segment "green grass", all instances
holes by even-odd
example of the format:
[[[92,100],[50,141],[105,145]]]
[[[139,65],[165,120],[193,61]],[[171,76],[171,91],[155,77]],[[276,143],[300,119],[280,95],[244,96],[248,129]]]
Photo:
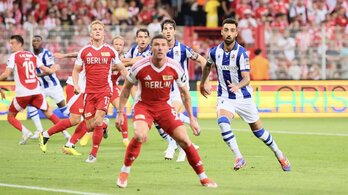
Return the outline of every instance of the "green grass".
[[[167,143],[161,139],[156,130],[151,130],[148,142],[144,144],[140,155],[134,164],[129,179],[128,188],[120,189],[116,187],[115,181],[123,161],[125,149],[122,144],[120,135],[112,125],[110,129],[110,135],[108,139],[104,140],[99,151],[97,164],[88,164],[84,162],[90,149],[90,144],[86,147],[77,146],[83,156],[68,156],[61,153],[61,148],[65,142],[63,136],[59,134],[52,137],[48,145],[48,151],[44,155],[40,150],[36,140],[31,140],[24,146],[18,146],[21,134],[5,121],[0,121],[0,157],[0,183],[23,185],[88,192],[111,194],[191,194],[333,194],[348,194],[348,168],[347,164],[348,156],[348,136],[336,136],[289,134],[278,133],[279,131],[342,134],[348,135],[348,119],[263,119],[264,126],[271,131],[280,148],[286,153],[292,165],[292,171],[287,173],[282,171],[277,161],[271,151],[248,130],[248,126],[239,119],[232,122],[232,126],[235,131],[240,148],[247,161],[247,166],[237,172],[233,171],[233,155],[222,140],[215,120],[201,120],[200,124],[203,130],[201,136],[195,137],[188,131],[194,143],[200,146],[199,152],[204,163],[206,173],[220,185],[217,189],[206,189],[200,185],[197,177],[187,162],[178,164],[174,161],[166,161],[162,158]],[[0,187],[0,194],[63,194],[35,190]],[[28,128],[33,129],[33,124],[29,120],[23,122]],[[47,120],[43,120],[44,127],[48,128],[50,124]],[[111,125],[115,121],[111,120]],[[70,129],[71,134],[74,129]]]

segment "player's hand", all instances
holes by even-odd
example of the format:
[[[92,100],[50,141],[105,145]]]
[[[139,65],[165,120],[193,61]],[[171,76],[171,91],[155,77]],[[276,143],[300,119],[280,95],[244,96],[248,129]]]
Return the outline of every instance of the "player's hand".
[[[205,82],[205,83],[202,84],[201,82],[200,87],[200,93],[206,98],[208,97],[206,96],[211,94],[211,86],[209,82]]]
[[[121,127],[124,123],[124,118],[122,113],[118,113],[115,121],[115,125],[118,131],[121,132],[122,132],[122,128]]]
[[[229,90],[234,93],[240,89],[235,85],[233,84],[228,80],[227,80],[228,86],[230,89]]]
[[[6,98],[6,96],[2,89],[0,89],[1,97],[2,100],[5,100]]]
[[[74,94],[76,94],[76,95],[80,93],[81,91],[80,87],[77,85],[78,86],[74,86]]]
[[[192,118],[190,120],[190,126],[192,130],[194,135],[197,136],[201,135],[200,134],[200,128],[196,119]]]
[[[56,58],[60,59],[65,57],[65,55],[61,53],[55,53],[53,54],[54,58]]]
[[[60,69],[60,66],[57,64],[55,64],[50,67],[52,73],[53,73]]]

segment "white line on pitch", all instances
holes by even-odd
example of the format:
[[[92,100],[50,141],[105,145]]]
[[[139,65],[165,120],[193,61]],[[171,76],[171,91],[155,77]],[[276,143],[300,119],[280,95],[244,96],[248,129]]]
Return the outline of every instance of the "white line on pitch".
[[[88,192],[76,191],[64,189],[44,188],[46,187],[30,186],[20,185],[12,184],[0,183],[0,186],[13,188],[26,189],[36,190],[43,191],[55,192],[66,193],[74,194],[89,195],[105,195],[107,194],[98,193]]]
[[[269,130],[272,133],[286,134],[303,135],[311,135],[328,136],[348,136],[348,134],[342,133],[328,133],[312,132],[305,132],[289,131],[285,131]],[[234,129],[232,130],[243,132],[249,132],[252,130],[248,129]],[[204,128],[203,131],[206,129],[209,130],[219,130],[218,126],[217,128]]]

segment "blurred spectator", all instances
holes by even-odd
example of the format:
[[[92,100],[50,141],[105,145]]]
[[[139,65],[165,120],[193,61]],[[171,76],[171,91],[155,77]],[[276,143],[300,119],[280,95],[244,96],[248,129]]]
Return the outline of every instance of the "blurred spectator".
[[[288,61],[292,61],[295,57],[295,49],[296,43],[294,38],[290,36],[290,34],[288,30],[287,30],[283,32],[283,37],[278,40],[278,48],[282,51],[284,52],[285,56]]]
[[[222,0],[221,3],[222,12],[223,12],[222,14],[221,21],[221,23],[223,19],[230,18],[234,18],[235,16],[236,1],[232,0]]]
[[[50,30],[56,27],[59,22],[59,19],[56,18],[56,13],[54,9],[49,9],[48,13],[48,17],[47,15],[46,19],[44,19],[44,27],[48,30]]]
[[[218,27],[218,8],[220,5],[219,1],[217,0],[208,0],[206,4],[205,5],[205,12],[207,13],[206,16],[206,27]]]
[[[254,45],[255,41],[253,33],[254,30],[257,26],[256,20],[252,17],[252,11],[249,9],[245,9],[244,12],[244,17],[239,21],[238,26],[240,33],[244,43],[245,43],[247,48],[248,48]]]
[[[329,11],[328,8],[328,6],[323,2],[325,1],[319,0],[319,1],[313,2],[313,6],[312,9],[313,9],[311,14],[316,25],[318,25],[323,21],[325,20],[326,13],[327,15]]]
[[[269,71],[270,67],[269,62],[266,58],[262,56],[262,50],[260,49],[255,49],[254,53],[255,55],[255,57],[250,60],[250,69],[251,79],[254,80],[268,80],[269,78]]]
[[[119,23],[120,24],[124,24],[122,23],[128,24],[129,14],[129,10],[127,4],[123,1],[125,0],[118,0],[116,4],[117,5],[116,8],[113,13],[116,18],[116,19]]]
[[[301,68],[299,64],[299,61],[296,59],[294,59],[291,63],[290,67],[289,68],[289,79],[297,80],[301,79]]]
[[[185,26],[194,26],[195,22],[194,21],[194,13],[193,9],[192,9],[195,2],[195,0],[184,0],[184,4],[183,2],[181,9],[181,14],[183,15],[184,23]]]
[[[159,19],[157,15],[155,15],[153,16],[153,20],[147,27],[148,31],[149,29],[150,37],[151,37],[157,34],[160,34],[161,32],[161,22],[160,24]]]
[[[287,63],[286,59],[282,58],[278,58],[278,66],[276,70],[276,73],[277,79],[284,80],[285,80],[289,79]]]
[[[321,73],[320,68],[318,64],[319,63],[314,63],[310,66],[309,71],[309,79],[316,80],[320,80],[321,77]]]
[[[306,25],[309,20],[308,15],[308,9],[306,6],[304,2],[304,0],[297,0],[296,4],[295,2],[293,2],[291,3],[290,8],[289,15],[291,22],[296,20],[299,21],[299,22],[301,26]]]
[[[135,24],[137,19],[137,15],[139,12],[139,7],[138,7],[136,2],[135,0],[131,0],[128,7],[128,13],[130,21],[130,24]]]

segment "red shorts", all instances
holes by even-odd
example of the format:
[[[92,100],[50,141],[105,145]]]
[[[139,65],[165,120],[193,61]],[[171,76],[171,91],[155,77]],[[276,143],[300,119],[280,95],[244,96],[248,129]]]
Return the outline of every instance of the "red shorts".
[[[150,128],[154,121],[167,133],[170,135],[172,135],[174,129],[175,129],[179,126],[183,125],[182,121],[178,118],[176,112],[173,107],[166,103],[160,105],[160,107],[156,106],[157,107],[147,105],[139,101],[139,102],[135,104],[134,109],[133,122],[141,120],[145,121],[148,125],[149,129]]]
[[[96,110],[101,110],[107,112],[110,101],[110,99],[112,95],[111,93],[87,93],[86,92],[85,97],[84,116],[87,120],[94,117]]]
[[[72,85],[68,84],[66,86],[66,95],[67,95],[66,99],[67,105],[69,109],[70,113],[81,115],[83,114],[83,110],[85,109],[83,107],[84,103],[84,99],[83,101],[84,94],[82,93],[76,95],[75,93],[74,95],[74,88]]]
[[[111,102],[112,102],[120,96],[121,91],[118,85],[114,85],[113,88],[113,93],[111,98]]]
[[[16,113],[24,109],[29,105],[30,105],[37,108],[38,109],[42,110],[46,110],[48,109],[48,105],[45,98],[42,94],[37,94],[35,95],[26,96],[20,97],[14,97],[9,108],[9,111],[12,112]]]

